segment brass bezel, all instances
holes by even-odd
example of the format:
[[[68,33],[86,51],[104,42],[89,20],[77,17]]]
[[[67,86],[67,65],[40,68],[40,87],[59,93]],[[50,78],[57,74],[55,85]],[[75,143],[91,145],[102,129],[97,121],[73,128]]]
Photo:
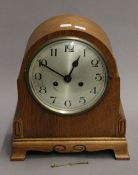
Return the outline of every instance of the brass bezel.
[[[63,37],[58,37],[50,40],[46,42],[41,46],[35,52],[30,60],[26,73],[27,81],[27,85],[32,96],[38,104],[39,104],[44,108],[52,112],[59,114],[67,115],[76,114],[80,113],[85,112],[93,108],[102,100],[105,95],[107,91],[110,77],[109,72],[108,66],[105,60],[105,58],[103,54],[95,45],[84,39],[78,37],[68,36],[61,36]],[[31,64],[33,60],[37,54],[38,53],[45,47],[50,44],[56,41],[65,40],[67,39],[74,40],[83,42],[84,43],[93,48],[101,57],[104,64],[105,64],[107,76],[106,78],[104,91],[103,93],[99,99],[97,99],[95,103],[90,105],[91,104],[86,105],[89,107],[82,108],[78,110],[63,110],[55,109],[52,107],[43,103],[40,99],[35,96],[35,94],[32,89],[29,80],[29,71]]]

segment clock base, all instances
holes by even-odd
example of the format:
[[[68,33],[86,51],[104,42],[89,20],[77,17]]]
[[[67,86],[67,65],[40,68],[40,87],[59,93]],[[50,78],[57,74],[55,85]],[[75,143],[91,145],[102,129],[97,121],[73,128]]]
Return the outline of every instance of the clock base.
[[[127,142],[125,137],[115,138],[117,137],[98,137],[92,138],[88,137],[88,138],[44,138],[33,138],[13,139],[12,147],[12,151],[11,160],[15,161],[20,160],[24,160],[26,157],[26,152],[29,151],[37,151],[50,152],[54,151],[62,153],[69,153],[86,151],[90,152],[104,150],[113,150],[115,157],[115,159],[120,160],[126,160],[130,159],[127,146]]]

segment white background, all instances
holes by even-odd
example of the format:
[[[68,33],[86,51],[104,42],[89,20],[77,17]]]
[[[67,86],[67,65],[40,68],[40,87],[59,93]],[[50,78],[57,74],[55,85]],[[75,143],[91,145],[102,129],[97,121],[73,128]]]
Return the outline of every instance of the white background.
[[[0,0],[0,175],[17,175],[41,175],[45,174],[50,175],[61,175],[63,174],[68,175],[72,174],[87,175],[94,175],[107,174],[114,175],[118,174],[125,175],[135,175],[138,171],[138,135],[137,131],[138,127],[138,100],[138,95],[137,91],[138,87],[138,0],[48,0]],[[34,153],[28,155],[25,161],[19,162],[10,162],[12,129],[12,123],[17,101],[17,91],[16,82],[28,38],[35,27],[48,18],[65,13],[68,14],[75,14],[87,17],[95,21],[100,25],[101,25],[108,35],[111,41],[113,47],[114,55],[116,59],[121,79],[121,96],[127,120],[127,136],[131,161],[116,161],[110,152],[89,153],[75,154],[72,155],[68,154],[57,154],[53,153],[49,154],[42,154]],[[51,168],[50,165],[56,163],[78,162],[79,161],[89,161],[88,165],[67,166],[58,168]]]

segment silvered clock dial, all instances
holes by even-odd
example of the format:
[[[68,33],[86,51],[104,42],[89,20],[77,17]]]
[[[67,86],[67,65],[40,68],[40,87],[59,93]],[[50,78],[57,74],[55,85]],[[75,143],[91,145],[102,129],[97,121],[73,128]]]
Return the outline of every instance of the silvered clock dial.
[[[58,113],[67,114],[73,114],[81,112],[86,110],[92,107],[100,100],[104,93],[106,89],[108,80],[108,71],[102,55],[95,47],[86,41],[81,39],[70,37],[64,37],[55,39],[50,42],[46,43],[35,55],[31,61],[28,73],[29,85],[31,92],[36,100],[44,107],[50,110]]]

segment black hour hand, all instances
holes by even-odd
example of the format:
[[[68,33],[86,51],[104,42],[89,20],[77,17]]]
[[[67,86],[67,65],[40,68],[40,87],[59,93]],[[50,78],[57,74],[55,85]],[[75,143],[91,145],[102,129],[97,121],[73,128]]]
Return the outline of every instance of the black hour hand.
[[[69,74],[64,77],[64,81],[66,82],[70,82],[72,78],[71,75],[75,67],[77,67],[79,63],[80,55],[74,62],[73,60],[72,67],[72,68]]]
[[[73,68],[78,66],[80,55],[77,60],[75,60],[72,64]]]

